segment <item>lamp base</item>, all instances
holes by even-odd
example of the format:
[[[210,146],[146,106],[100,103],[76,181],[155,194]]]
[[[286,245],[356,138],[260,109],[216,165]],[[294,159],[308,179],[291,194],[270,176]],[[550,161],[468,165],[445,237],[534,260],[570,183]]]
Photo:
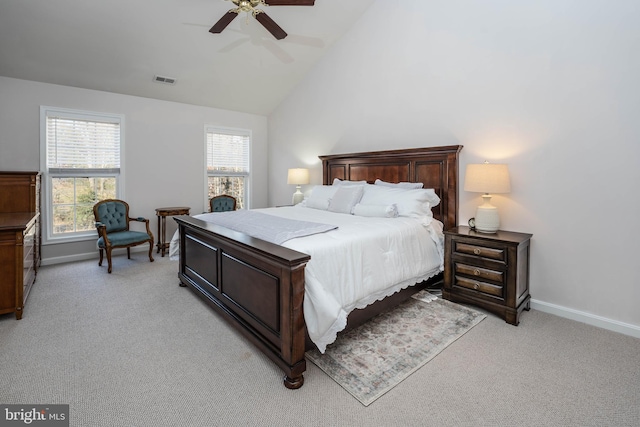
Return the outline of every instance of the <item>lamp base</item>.
[[[491,205],[482,205],[477,208],[475,219],[475,230],[482,233],[495,233],[498,231],[500,223],[499,220],[499,216],[497,208]]]
[[[293,195],[292,199],[292,203],[293,205],[297,205],[298,204],[304,200],[304,194],[300,191],[301,187],[297,185],[296,190],[296,191]]]

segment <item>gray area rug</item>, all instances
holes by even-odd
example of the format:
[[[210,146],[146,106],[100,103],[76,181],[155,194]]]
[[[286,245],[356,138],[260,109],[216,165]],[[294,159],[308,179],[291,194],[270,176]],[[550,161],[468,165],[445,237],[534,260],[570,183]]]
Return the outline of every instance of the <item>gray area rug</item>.
[[[379,315],[360,327],[339,336],[337,340],[329,346],[323,355],[316,349],[306,352],[307,358],[325,372],[366,407],[432,359],[448,346],[484,319],[486,315],[472,309],[433,296],[426,291],[421,291],[412,298],[394,309]]]

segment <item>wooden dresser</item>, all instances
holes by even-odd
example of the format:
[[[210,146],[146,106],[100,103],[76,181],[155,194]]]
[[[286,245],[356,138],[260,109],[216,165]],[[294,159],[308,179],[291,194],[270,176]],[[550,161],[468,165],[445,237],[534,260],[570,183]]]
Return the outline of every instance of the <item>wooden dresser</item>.
[[[501,316],[510,324],[518,325],[520,316],[523,310],[530,310],[529,277],[529,258],[531,234],[502,231],[492,234],[476,232],[467,227],[460,226],[445,232],[445,265],[443,291],[443,298],[451,301],[474,304]]]
[[[40,195],[40,172],[0,172],[0,314],[15,312],[16,318],[21,320],[25,303],[32,285],[35,281],[41,258]]]

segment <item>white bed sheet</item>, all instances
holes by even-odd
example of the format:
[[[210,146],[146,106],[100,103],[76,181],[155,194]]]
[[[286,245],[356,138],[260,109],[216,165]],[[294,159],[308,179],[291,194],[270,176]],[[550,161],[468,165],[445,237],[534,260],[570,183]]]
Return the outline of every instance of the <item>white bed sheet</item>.
[[[297,206],[259,209],[260,212],[286,218],[336,225],[338,229],[310,236],[295,238],[285,242],[281,245],[310,255],[311,259],[305,269],[304,317],[310,338],[322,353],[336,338],[338,333],[346,327],[347,316],[352,310],[364,307],[398,291],[427,279],[443,270],[443,226],[439,221],[429,218],[418,219],[405,217],[389,218],[362,217]],[[177,259],[179,240],[176,233],[171,243],[170,255],[173,259]]]

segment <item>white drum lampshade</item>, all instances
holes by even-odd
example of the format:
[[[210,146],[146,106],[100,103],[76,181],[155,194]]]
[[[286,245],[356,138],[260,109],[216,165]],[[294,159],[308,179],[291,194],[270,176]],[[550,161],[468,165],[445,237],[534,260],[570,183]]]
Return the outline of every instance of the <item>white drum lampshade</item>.
[[[491,164],[487,162],[481,164],[467,164],[464,187],[464,191],[485,193],[482,195],[484,203],[477,208],[475,219],[475,229],[480,232],[487,233],[495,233],[499,228],[500,223],[499,218],[498,209],[490,203],[491,198],[491,194],[506,193],[510,192],[510,183],[508,167],[506,164]]]
[[[296,191],[293,195],[292,200],[292,204],[295,205],[299,203],[304,199],[304,195],[301,191],[301,185],[309,184],[309,170],[304,168],[294,168],[288,170],[288,174],[287,183],[291,185],[296,185]]]

